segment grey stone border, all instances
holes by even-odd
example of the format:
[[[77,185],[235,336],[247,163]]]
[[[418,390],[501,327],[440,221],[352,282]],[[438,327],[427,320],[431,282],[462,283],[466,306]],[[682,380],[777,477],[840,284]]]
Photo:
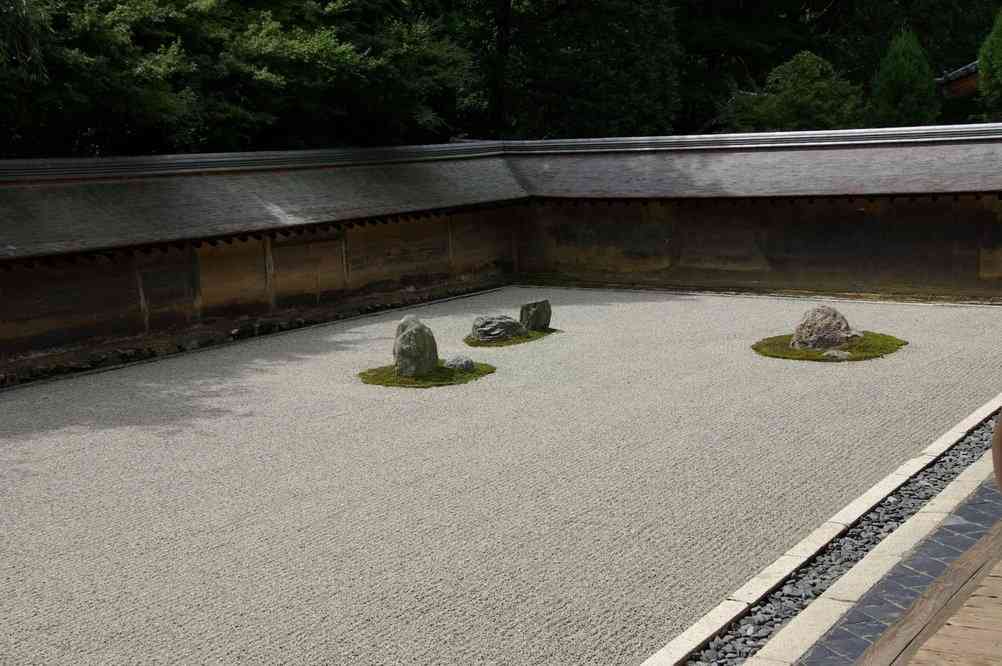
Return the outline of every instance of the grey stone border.
[[[896,490],[939,458],[1002,407],[1002,392],[938,438],[920,454],[908,461],[845,507],[678,636],[643,662],[643,666],[672,666],[685,663],[714,638],[725,633],[754,607]],[[808,605],[769,639],[767,643],[745,662],[751,666],[772,666],[795,663],[849,610],[853,603],[839,598],[851,583],[862,595],[945,519],[948,514],[992,474],[991,452],[989,451],[950,483],[943,491],[885,539],[816,600]]]

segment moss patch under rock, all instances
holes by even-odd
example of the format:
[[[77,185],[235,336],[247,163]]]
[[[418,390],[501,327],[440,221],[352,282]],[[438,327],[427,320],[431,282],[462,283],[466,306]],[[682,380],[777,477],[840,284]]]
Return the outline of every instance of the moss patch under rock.
[[[361,372],[357,375],[363,383],[375,385],[412,388],[427,388],[452,385],[464,384],[494,373],[496,368],[488,364],[476,363],[473,371],[467,372],[460,370],[446,367],[440,362],[438,367],[431,374],[420,377],[406,377],[398,376],[394,365],[379,367]]]
[[[525,336],[519,336],[497,341],[480,341],[471,335],[465,336],[464,341],[468,346],[475,347],[503,347],[521,344],[541,339],[554,333],[561,332],[557,329],[551,329],[544,330],[542,331],[532,330]]]
[[[824,356],[824,351],[790,348],[792,334],[766,338],[752,345],[753,349],[762,356],[795,360],[825,362],[847,362],[860,361],[889,355],[909,343],[889,335],[868,331],[864,331],[862,337],[835,349],[850,353],[852,357],[844,359]]]

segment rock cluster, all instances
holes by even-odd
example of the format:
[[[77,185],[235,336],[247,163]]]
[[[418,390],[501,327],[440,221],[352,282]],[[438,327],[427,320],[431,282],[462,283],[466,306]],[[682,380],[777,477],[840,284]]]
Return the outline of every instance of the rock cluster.
[[[529,331],[519,322],[510,317],[502,315],[478,316],[473,323],[471,335],[475,340],[483,342],[491,342],[507,340],[515,337],[526,336]]]
[[[837,310],[828,306],[819,306],[807,312],[803,317],[795,330],[790,346],[795,349],[811,349],[818,350],[831,349],[847,343],[861,334],[852,330],[846,318]]]
[[[550,302],[546,300],[526,304],[521,307],[520,314],[520,322],[527,330],[544,331],[549,330],[552,313]]]
[[[408,315],[398,324],[394,344],[394,362],[398,376],[419,377],[429,374],[437,368],[438,360],[437,345],[432,331],[414,315]]]

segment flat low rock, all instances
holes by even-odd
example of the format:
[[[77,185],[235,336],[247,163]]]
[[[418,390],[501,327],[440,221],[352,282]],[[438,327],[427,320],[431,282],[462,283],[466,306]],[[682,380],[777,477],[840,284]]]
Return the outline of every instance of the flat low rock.
[[[464,372],[472,372],[476,368],[475,363],[471,358],[461,355],[457,355],[451,357],[444,362],[445,367]]]
[[[503,315],[479,316],[474,321],[471,334],[474,339],[483,342],[490,342],[507,340],[516,337],[528,335],[527,328],[513,318]]]
[[[520,322],[527,330],[544,331],[549,330],[551,321],[552,311],[549,300],[543,300],[526,304],[521,307],[520,314]]]
[[[795,330],[790,345],[793,349],[814,349],[818,350],[831,349],[847,343],[852,339],[862,335],[852,330],[846,317],[837,310],[829,306],[818,306],[805,313]]]
[[[415,315],[407,315],[398,325],[394,345],[394,362],[398,376],[417,377],[429,374],[437,367],[439,361],[436,341],[430,328],[424,324]]]

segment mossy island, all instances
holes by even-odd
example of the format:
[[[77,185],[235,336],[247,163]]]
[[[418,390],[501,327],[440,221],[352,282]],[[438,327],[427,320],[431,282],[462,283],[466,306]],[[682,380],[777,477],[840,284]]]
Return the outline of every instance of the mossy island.
[[[832,362],[844,362],[861,361],[886,356],[893,353],[909,343],[893,336],[864,330],[861,336],[846,344],[829,350],[797,349],[789,346],[794,335],[790,334],[766,338],[756,343],[751,347],[759,354],[766,357],[805,361]],[[831,354],[832,351],[843,352],[849,355],[845,358],[840,354]]]
[[[365,384],[410,388],[429,388],[467,383],[496,372],[496,367],[482,363],[477,363],[465,356],[455,356],[444,362],[439,359],[437,345],[433,332],[413,314],[403,318],[397,326],[393,350],[394,364],[362,371],[358,376]]]
[[[776,336],[763,339],[752,345],[752,349],[763,356],[790,360],[824,362],[845,362],[860,361],[883,357],[893,353],[909,343],[891,335],[869,331],[855,331],[850,327],[847,319],[835,309],[827,306],[821,306],[808,311],[801,320],[793,334]]]
[[[475,363],[472,371],[449,367],[440,362],[436,368],[429,373],[414,377],[400,375],[395,365],[391,365],[365,370],[358,375],[362,382],[371,385],[411,388],[429,388],[463,384],[471,382],[496,372],[496,367],[485,363]]]
[[[534,341],[560,331],[550,327],[552,312],[548,299],[526,304],[521,307],[519,321],[504,315],[491,315],[477,317],[473,323],[471,333],[463,339],[466,344],[473,347],[506,347]]]
[[[505,339],[486,341],[478,339],[471,334],[465,337],[464,341],[468,346],[475,347],[504,347],[522,344],[538,340],[561,331],[549,328],[545,330],[530,330],[523,334],[513,336]]]

